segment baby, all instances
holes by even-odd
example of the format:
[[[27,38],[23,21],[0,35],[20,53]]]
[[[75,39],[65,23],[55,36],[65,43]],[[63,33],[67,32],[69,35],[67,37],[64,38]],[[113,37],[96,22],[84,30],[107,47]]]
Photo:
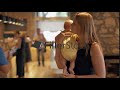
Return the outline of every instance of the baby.
[[[77,35],[72,33],[71,30],[71,24],[74,22],[71,20],[66,20],[64,24],[64,28],[65,30],[61,32],[57,37],[56,35],[55,41],[57,44],[61,44],[62,46],[61,48],[56,48],[56,52],[55,57],[56,63],[58,67],[58,68],[63,69],[63,74],[68,74],[66,63],[66,61],[70,61],[70,65],[69,72],[72,74],[74,74],[74,71],[73,71],[75,64],[74,66],[75,62],[75,61],[77,53],[78,45],[77,41],[78,37]],[[65,37],[63,41],[62,42],[63,43],[59,43],[61,42],[60,40],[61,36],[62,37],[64,36]]]
[[[62,55],[64,59],[63,59],[66,63],[66,61],[70,61],[70,65],[69,70],[70,74],[74,74],[74,71],[73,70],[75,65],[75,61],[77,53],[78,48],[78,44],[77,39],[78,41],[78,35],[70,33],[72,34],[68,37],[65,37],[64,41],[63,39],[63,45],[64,45],[62,49],[61,47],[61,55]],[[68,74],[66,65],[63,70],[64,75],[65,74]]]

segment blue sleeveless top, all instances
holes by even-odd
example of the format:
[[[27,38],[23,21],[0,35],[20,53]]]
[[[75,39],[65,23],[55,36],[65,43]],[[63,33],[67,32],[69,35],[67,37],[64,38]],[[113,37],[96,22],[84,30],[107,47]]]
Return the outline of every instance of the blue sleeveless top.
[[[0,65],[4,65],[8,64],[8,61],[6,57],[5,56],[3,49],[0,47]]]
[[[75,66],[74,69],[75,75],[89,75],[93,73],[93,68],[91,60],[90,52],[91,44],[89,44],[88,54],[86,56],[86,51],[85,47],[81,49],[78,50],[77,55],[75,62]],[[69,69],[70,62],[68,60],[66,64],[67,65],[67,69]],[[69,71],[68,70],[68,72],[69,72]]]

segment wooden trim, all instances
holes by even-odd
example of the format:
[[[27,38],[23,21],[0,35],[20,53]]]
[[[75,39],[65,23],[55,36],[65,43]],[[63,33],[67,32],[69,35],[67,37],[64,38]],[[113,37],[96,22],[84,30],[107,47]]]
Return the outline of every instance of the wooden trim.
[[[112,59],[120,59],[120,56],[118,55],[114,56],[104,56],[104,59],[108,60],[107,59],[109,60]]]
[[[45,18],[41,17],[36,17],[35,19],[36,21],[45,20],[66,20],[71,18],[68,17],[49,17]]]

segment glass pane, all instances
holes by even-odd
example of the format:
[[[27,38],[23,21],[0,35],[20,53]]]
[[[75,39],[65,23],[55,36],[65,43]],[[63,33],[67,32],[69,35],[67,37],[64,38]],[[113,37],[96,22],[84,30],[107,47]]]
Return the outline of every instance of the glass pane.
[[[41,30],[43,33],[47,41],[55,41],[55,36],[59,34],[60,32],[64,30],[64,22],[66,21],[62,20],[64,21],[60,20],[61,21],[57,20],[59,21],[53,21],[46,20],[42,21],[39,21],[38,24],[38,28],[41,28]]]
[[[38,12],[38,16],[43,17],[68,17],[68,12]]]

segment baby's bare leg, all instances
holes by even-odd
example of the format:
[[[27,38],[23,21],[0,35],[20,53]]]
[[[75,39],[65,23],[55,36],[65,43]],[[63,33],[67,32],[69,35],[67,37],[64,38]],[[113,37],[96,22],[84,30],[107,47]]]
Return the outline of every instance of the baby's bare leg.
[[[69,74],[67,70],[66,62],[65,58],[62,62],[64,66],[63,70],[63,74]]]
[[[67,70],[67,66],[65,66],[63,70],[63,74],[69,74]]]
[[[70,65],[69,70],[70,74],[74,74],[74,71],[73,70],[75,66],[75,61],[73,60],[74,61],[70,61]]]

